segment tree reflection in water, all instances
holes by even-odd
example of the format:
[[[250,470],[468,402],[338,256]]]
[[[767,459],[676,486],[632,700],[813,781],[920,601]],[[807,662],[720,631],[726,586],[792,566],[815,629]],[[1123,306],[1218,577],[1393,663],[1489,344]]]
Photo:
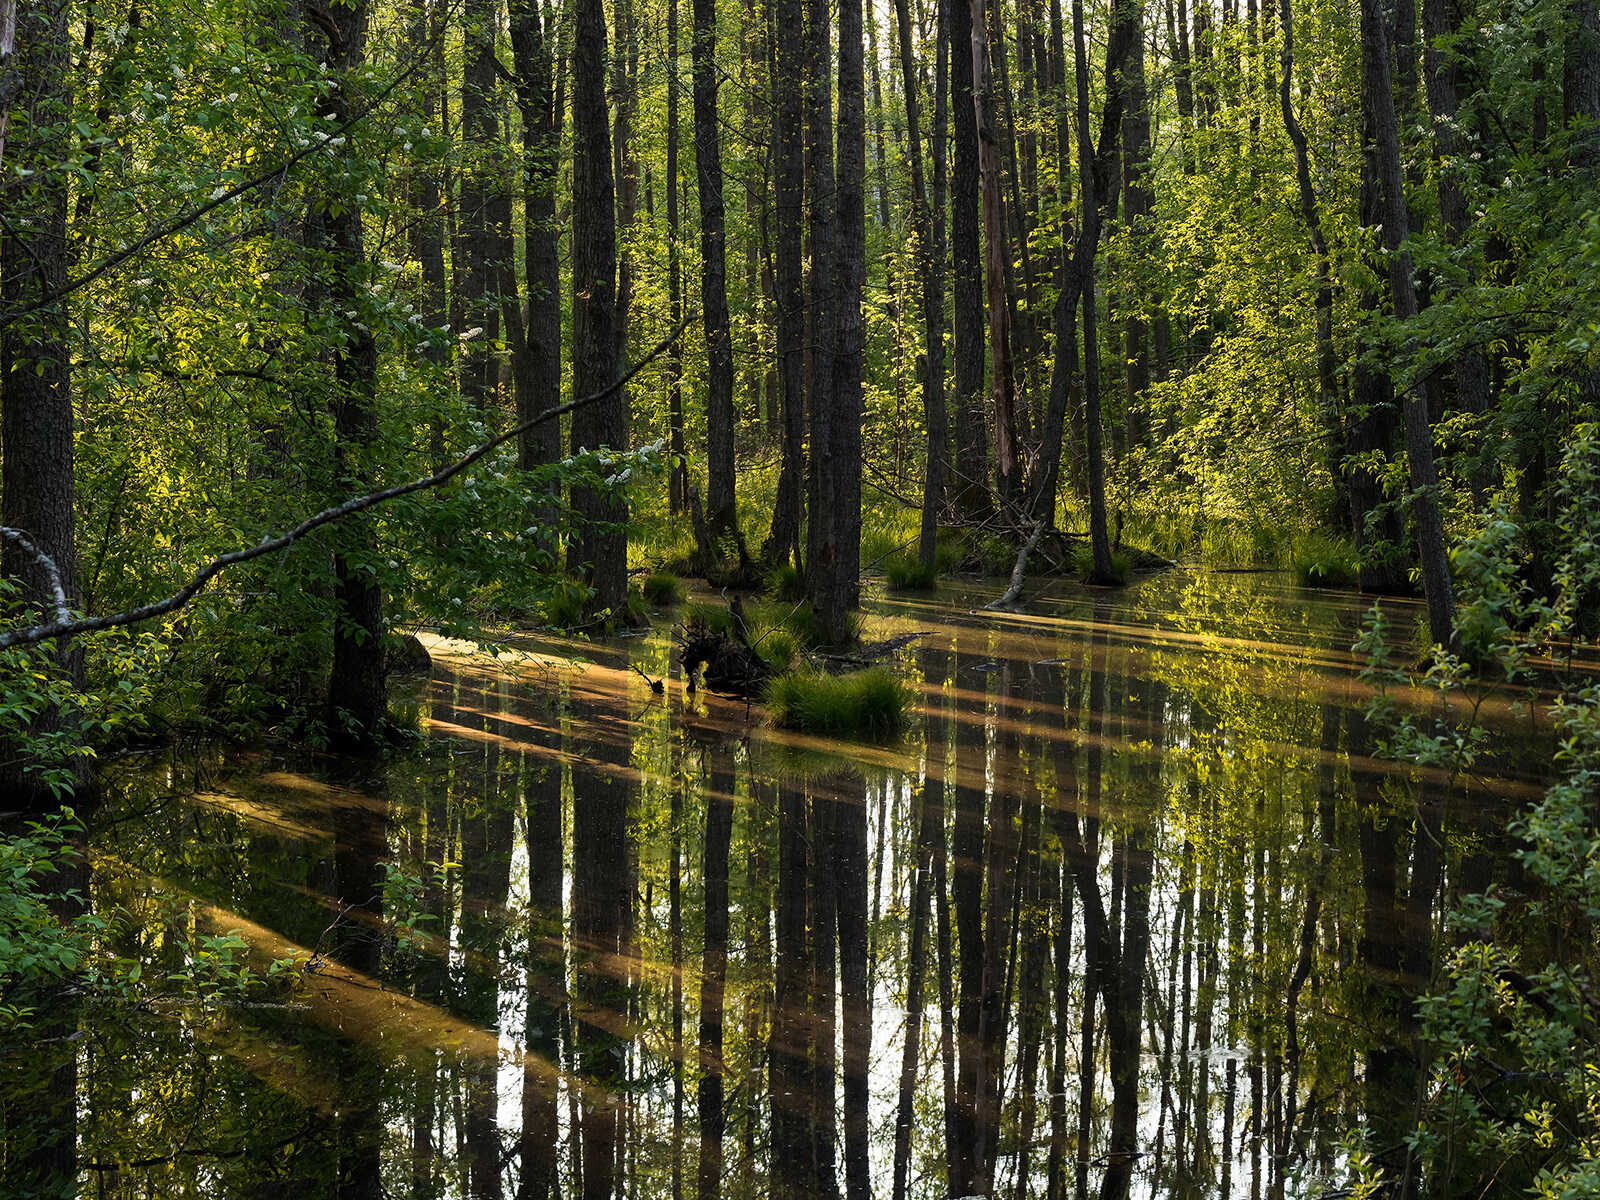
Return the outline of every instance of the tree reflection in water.
[[[1377,755],[1349,650],[1360,607],[1239,578],[1171,576],[1125,594],[1067,598],[1024,618],[978,614],[964,597],[878,604],[887,632],[927,630],[897,664],[921,685],[921,716],[902,743],[878,748],[777,735],[741,702],[645,689],[630,668],[672,677],[668,636],[588,648],[585,668],[445,658],[419,696],[425,745],[385,764],[218,753],[115,779],[91,827],[91,907],[132,914],[113,951],[171,970],[175,929],[237,929],[263,956],[313,948],[323,959],[287,1005],[275,1001],[119,1012],[61,1010],[40,1031],[81,1029],[75,1128],[46,1152],[19,1104],[41,1084],[5,1061],[5,1173],[75,1164],[79,1193],[169,1196],[658,1197],[1082,1197],[1302,1195],[1338,1172],[1344,1131],[1370,1116],[1378,1150],[1405,1178],[1403,1137],[1419,1088],[1412,1001],[1434,970],[1440,909],[1502,869],[1496,831],[1539,787],[1541,764],[1513,757],[1527,727],[1467,779],[1395,772]]]

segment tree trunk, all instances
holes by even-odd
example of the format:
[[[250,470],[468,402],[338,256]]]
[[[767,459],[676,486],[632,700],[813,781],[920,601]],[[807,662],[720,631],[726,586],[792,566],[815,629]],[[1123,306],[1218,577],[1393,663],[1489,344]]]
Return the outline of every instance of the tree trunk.
[[[682,323],[682,277],[679,241],[679,170],[678,157],[679,127],[679,0],[668,0],[666,24],[667,52],[666,106],[667,116],[665,170],[667,234],[669,320],[673,329]],[[669,467],[668,490],[669,515],[676,516],[686,512],[688,488],[682,388],[683,352],[681,336],[668,351],[668,385]]]
[[[1136,247],[1147,238],[1151,209],[1150,189],[1146,180],[1150,150],[1150,115],[1144,69],[1144,0],[1123,0],[1113,7],[1121,41],[1129,50],[1115,81],[1122,98],[1121,142],[1123,149],[1122,190],[1123,225],[1132,236]],[[1130,448],[1142,445],[1147,440],[1146,397],[1151,378],[1149,332],[1141,312],[1140,298],[1130,295],[1122,330],[1126,368],[1126,436]]]
[[[700,226],[701,264],[701,306],[707,356],[707,402],[708,462],[707,523],[713,535],[736,529],[732,342],[726,292],[726,242],[720,138],[717,102],[715,0],[693,0],[693,105]]]
[[[775,244],[774,265],[777,315],[776,344],[783,421],[782,462],[771,529],[762,556],[773,564],[792,558],[797,569],[802,563],[799,542],[805,482],[804,443],[806,419],[806,335],[802,224],[804,202],[802,92],[806,51],[802,20],[802,0],[775,0],[775,50],[772,80]]]
[[[722,1194],[724,1161],[723,1138],[725,1128],[723,1036],[724,995],[727,960],[729,917],[729,862],[733,820],[734,776],[731,757],[724,751],[714,751],[708,791],[704,856],[705,912],[699,1019],[699,1063],[701,1074],[698,1093],[699,1147],[697,1196],[702,1200],[712,1200]]]
[[[505,266],[498,253],[507,231],[498,228],[496,219],[503,204],[502,166],[499,152],[500,134],[495,105],[495,7],[491,0],[467,0],[462,9],[464,62],[461,87],[459,132],[463,151],[456,249],[460,286],[459,311],[463,337],[459,387],[463,400],[480,412],[490,404],[496,381],[494,348],[499,336],[500,281]]]
[[[916,248],[924,330],[922,381],[924,421],[928,433],[918,556],[922,566],[931,569],[935,564],[938,515],[943,493],[942,464],[946,452],[947,418],[945,407],[943,346],[944,298],[941,261],[935,258],[934,234],[924,171],[920,124],[920,95],[913,52],[908,0],[895,0],[901,73],[906,110],[911,176],[912,225]],[[942,151],[942,137],[935,140]]]
[[[951,238],[954,297],[953,338],[953,400],[956,412],[953,493],[954,509],[968,518],[981,518],[993,509],[988,489],[988,457],[982,397],[985,372],[983,270],[980,253],[979,216],[979,143],[973,57],[973,23],[969,0],[940,0],[946,6],[950,56],[950,108],[954,130],[954,162],[951,193]]]
[[[54,618],[56,585],[69,604],[78,600],[74,538],[74,442],[68,316],[63,303],[49,301],[66,283],[68,248],[66,228],[70,122],[72,117],[70,7],[64,0],[23,3],[16,15],[16,56],[12,61],[19,98],[4,130],[8,183],[0,198],[0,214],[6,219],[0,245],[0,299],[8,313],[37,309],[0,327],[0,448],[4,448],[0,490],[0,523],[32,540],[32,549],[9,536],[0,542],[0,575],[21,581],[21,600]],[[0,746],[0,790],[14,801],[5,806],[41,813],[58,803],[49,788],[14,746]],[[62,730],[61,713],[47,709],[32,720],[29,736],[45,738]],[[69,678],[82,682],[81,655],[59,642],[52,653]],[[76,1159],[72,1133],[62,1130],[61,1159],[40,1163],[41,1169],[67,1168]],[[34,550],[53,561],[54,575]]]
[[[841,197],[837,196],[833,160],[832,83],[829,71],[831,10],[828,0],[806,0],[806,39],[805,136],[806,192],[810,215],[809,377],[808,381],[810,453],[807,582],[813,609],[821,616],[832,613],[843,557],[837,538],[834,456],[838,451],[834,441],[838,407],[835,400],[834,353],[840,326],[835,292],[842,275],[836,260],[836,212]],[[831,621],[824,626],[831,635]]]
[[[572,65],[573,108],[572,249],[573,395],[587,396],[614,384],[618,376],[617,244],[610,136],[606,99],[606,26],[602,0],[575,0],[575,40]],[[569,566],[594,590],[592,608],[597,613],[620,614],[626,599],[626,501],[622,497],[587,487],[573,488],[572,505],[582,524],[568,551]],[[574,412],[571,422],[572,451],[628,448],[626,392],[621,391]]]
[[[1403,323],[1417,316],[1418,307],[1409,252],[1403,248],[1409,229],[1383,10],[1380,0],[1361,0],[1362,57],[1362,99],[1374,136],[1377,171],[1384,202],[1384,240],[1389,253],[1389,274],[1395,317]],[[1418,385],[1407,389],[1402,404],[1412,495],[1411,506],[1429,615],[1430,635],[1434,643],[1448,647],[1454,643],[1455,603],[1438,493],[1439,488],[1427,402]]]

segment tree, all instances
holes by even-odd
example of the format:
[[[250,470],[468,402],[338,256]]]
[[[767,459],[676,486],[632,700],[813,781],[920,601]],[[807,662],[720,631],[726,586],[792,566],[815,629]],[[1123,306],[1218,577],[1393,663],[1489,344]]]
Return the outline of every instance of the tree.
[[[21,602],[53,614],[58,598],[70,605],[78,596],[74,534],[74,440],[68,319],[65,305],[56,298],[67,279],[67,142],[72,101],[69,5],[63,0],[51,0],[14,10],[16,49],[0,140],[20,177],[8,182],[0,198],[5,233],[0,238],[0,300],[11,317],[0,330],[0,525],[8,531],[0,542],[0,574],[20,581]],[[29,770],[24,747],[1,746],[0,786],[17,797],[24,810],[44,811],[55,797]],[[64,714],[46,708],[30,723],[29,736],[46,736],[60,729]],[[69,678],[82,679],[82,658],[60,643],[52,655]]]
[[[573,146],[572,190],[573,388],[582,396],[609,386],[619,375],[617,245],[610,131],[606,98],[606,26],[601,0],[575,0],[575,39],[572,60]],[[569,564],[593,590],[592,607],[596,613],[620,614],[626,599],[626,499],[610,492],[584,485],[573,489],[572,506],[583,525],[568,550]],[[626,394],[620,392],[573,415],[570,437],[574,452],[604,448],[614,452],[628,448],[628,406]]]
[[[1361,0],[1363,110],[1371,120],[1378,178],[1384,204],[1383,236],[1389,259],[1389,278],[1395,318],[1402,323],[1417,317],[1418,309],[1410,252],[1406,247],[1409,226],[1392,87],[1385,14],[1378,0]],[[1435,643],[1447,646],[1454,643],[1455,602],[1438,494],[1439,488],[1427,402],[1418,383],[1407,387],[1402,400],[1406,449],[1411,481],[1411,507],[1429,615],[1430,634]]]
[[[984,305],[979,243],[979,183],[980,167],[974,70],[972,13],[968,0],[940,0],[949,5],[945,19],[950,49],[950,108],[953,126],[954,156],[951,184],[951,237],[953,284],[953,367],[952,386],[955,422],[953,506],[967,517],[983,516],[992,506],[988,491],[988,452],[981,398],[984,376]]]
[[[697,192],[699,200],[701,256],[701,309],[708,361],[707,390],[708,467],[707,522],[713,534],[736,529],[732,342],[726,288],[726,236],[723,197],[723,174],[717,100],[715,0],[694,0],[692,53]]]

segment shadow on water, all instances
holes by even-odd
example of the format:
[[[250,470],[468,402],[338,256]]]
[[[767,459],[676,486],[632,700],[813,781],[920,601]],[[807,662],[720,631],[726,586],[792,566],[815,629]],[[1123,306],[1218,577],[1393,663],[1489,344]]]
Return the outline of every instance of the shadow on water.
[[[1345,1131],[1370,1117],[1379,1153],[1397,1157],[1419,1087],[1411,1002],[1431,977],[1442,909],[1506,869],[1505,818],[1540,791],[1549,724],[1495,700],[1478,710],[1496,746],[1470,778],[1398,770],[1379,756],[1351,643],[1365,602],[1236,577],[1171,574],[1116,595],[1065,589],[1018,617],[983,613],[984,588],[869,603],[875,637],[920,632],[896,666],[918,689],[921,713],[900,743],[868,747],[773,732],[745,702],[684,690],[666,626],[641,639],[594,646],[530,641],[510,665],[442,650],[417,696],[425,744],[388,764],[218,753],[116,778],[90,832],[89,906],[124,913],[107,950],[166,973],[183,969],[198,934],[238,932],[258,962],[298,955],[299,987],[263,997],[52,1015],[37,1031],[74,1046],[56,1133],[44,1153],[22,1158],[39,1130],[13,1116],[39,1078],[2,1080],[7,1170],[76,1164],[76,1192],[92,1196],[629,1197],[1186,1196],[1316,1195],[1339,1172]],[[669,682],[654,696],[634,668]]]

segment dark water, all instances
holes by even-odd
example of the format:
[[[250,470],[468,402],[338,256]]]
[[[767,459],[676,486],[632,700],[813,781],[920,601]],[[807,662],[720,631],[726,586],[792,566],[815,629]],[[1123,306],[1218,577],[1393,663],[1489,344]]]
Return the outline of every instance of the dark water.
[[[1366,601],[1287,588],[1278,577],[1173,573],[1111,595],[1060,585],[1022,616],[973,611],[995,593],[977,588],[920,600],[868,599],[870,637],[923,632],[894,662],[921,698],[903,741],[872,747],[774,733],[745,702],[683,691],[665,622],[649,637],[596,646],[532,642],[514,664],[444,653],[415,695],[424,740],[416,753],[382,765],[303,755],[181,757],[119,776],[91,828],[93,908],[129,911],[113,951],[168,973],[186,967],[199,937],[237,931],[258,962],[297,955],[304,985],[202,1004],[158,1002],[133,1015],[84,1014],[76,1037],[78,1193],[89,1196],[859,1196],[915,1196],[1315,1196],[1338,1188],[1347,1130],[1369,1116],[1380,1152],[1395,1145],[1418,1088],[1409,1000],[1428,983],[1453,898],[1507,869],[1506,819],[1539,793],[1549,722],[1496,699],[1478,710],[1495,747],[1466,777],[1397,769],[1380,756],[1350,646]],[[657,696],[633,668],[669,681]],[[1402,629],[1419,610],[1388,605]]]

